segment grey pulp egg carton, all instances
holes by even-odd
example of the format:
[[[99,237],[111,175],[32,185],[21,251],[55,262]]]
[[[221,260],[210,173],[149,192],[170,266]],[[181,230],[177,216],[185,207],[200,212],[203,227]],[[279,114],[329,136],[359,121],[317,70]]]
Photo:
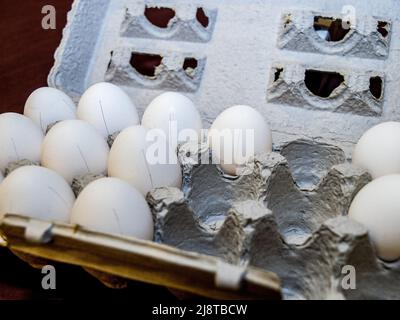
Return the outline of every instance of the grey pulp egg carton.
[[[205,165],[209,156],[206,146],[184,145],[180,150],[184,180],[183,189],[161,188],[148,195],[155,222],[155,240],[158,244],[102,235],[68,226],[42,224],[22,217],[8,215],[1,225],[10,247],[35,266],[35,259],[48,259],[81,265],[110,286],[120,286],[124,283],[118,276],[161,284],[199,294],[226,297],[226,293],[249,297],[279,297],[280,285],[274,271],[282,281],[283,297],[288,299],[367,298],[399,298],[400,273],[398,263],[386,263],[377,259],[366,229],[345,217],[353,195],[371,179],[366,173],[349,165],[348,161],[353,145],[365,130],[380,122],[399,119],[400,47],[400,2],[395,0],[368,1],[362,0],[280,0],[195,0],[75,0],[48,81],[49,85],[62,90],[77,100],[92,83],[107,81],[120,85],[132,98],[141,114],[152,98],[167,90],[179,91],[194,100],[207,128],[220,112],[231,105],[244,104],[257,108],[270,123],[276,148],[273,154],[256,156],[255,166],[243,167],[243,174],[238,177],[224,176],[215,165]],[[330,24],[351,21],[340,40],[328,41],[320,36]],[[356,290],[344,290],[341,284],[342,268],[347,265],[354,266],[357,277]],[[162,27],[148,15],[151,10],[169,11],[170,17]],[[197,166],[189,159],[194,156],[203,159],[203,164]],[[146,258],[155,263],[155,269],[143,262]],[[328,81],[329,85],[321,89],[316,84]]]
[[[322,138],[344,149],[347,155],[363,132],[377,123],[400,119],[399,97],[400,69],[400,2],[395,0],[302,0],[218,0],[95,0],[76,0],[69,15],[62,42],[55,55],[55,64],[48,78],[49,85],[61,89],[76,99],[93,83],[107,81],[120,85],[132,97],[141,113],[153,98],[167,90],[179,91],[192,98],[202,114],[205,127],[209,126],[219,113],[229,106],[243,104],[255,107],[266,117],[272,127],[274,142],[279,143],[301,137]],[[328,27],[337,24],[344,25],[336,29],[343,34],[329,42],[322,36]],[[151,17],[158,11],[163,18],[161,22]]]
[[[137,240],[133,238],[104,234],[83,229],[77,226],[41,221],[17,215],[7,215],[0,225],[10,249],[23,260],[39,268],[54,261],[78,265],[110,287],[119,288],[126,286],[127,280],[137,280],[165,286],[185,292],[220,299],[260,299],[310,299],[400,299],[400,261],[388,263],[378,259],[365,227],[346,217],[349,206],[356,193],[372,179],[367,172],[349,163],[342,148],[321,141],[301,139],[275,146],[273,153],[258,155],[241,168],[241,174],[235,177],[226,175],[211,160],[209,148],[205,144],[189,143],[180,146],[178,154],[183,173],[183,185],[181,189],[170,187],[157,188],[146,196],[152,211],[155,225],[154,242]],[[355,288],[350,289],[343,286],[343,268],[349,266],[355,269]]]
[[[276,273],[282,281],[283,297],[287,299],[400,299],[400,262],[387,263],[378,259],[365,228],[347,217],[347,212],[354,195],[371,180],[370,175],[362,169],[355,167],[346,160],[345,153],[339,147],[318,141],[300,139],[283,144],[272,153],[256,156],[249,166],[243,168],[242,174],[236,177],[224,175],[216,165],[212,165],[207,145],[187,144],[180,149],[179,155],[184,174],[184,185],[182,191],[175,188],[160,188],[148,194],[148,201],[152,208],[156,223],[156,241],[173,246],[180,249],[218,257],[229,263],[244,266],[250,265]],[[344,284],[345,270],[350,267],[355,271],[355,288],[350,289]]]

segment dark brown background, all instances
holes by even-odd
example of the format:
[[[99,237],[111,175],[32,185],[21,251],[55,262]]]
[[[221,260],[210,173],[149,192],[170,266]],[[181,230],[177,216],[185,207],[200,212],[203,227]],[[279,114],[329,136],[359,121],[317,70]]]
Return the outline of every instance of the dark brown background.
[[[54,63],[53,54],[61,39],[62,31],[66,21],[66,15],[72,4],[72,0],[0,0],[0,113],[11,111],[22,113],[25,101],[31,92],[39,87],[47,85],[47,75]],[[132,300],[136,298],[145,299],[169,299],[174,299],[167,289],[138,283],[130,283],[128,288],[123,290],[116,290],[108,289],[78,267],[62,265],[57,265],[57,291],[44,291],[41,287],[42,274],[40,270],[35,270],[14,256],[8,249],[0,248],[0,299],[49,299],[80,298],[87,299],[100,297],[105,298]],[[41,10],[44,5],[54,5],[57,13],[57,30],[42,30],[41,23],[43,17]]]
[[[66,15],[72,4],[72,0],[0,0],[0,93],[0,113],[8,111],[22,112],[25,101],[31,92],[36,88],[47,85],[47,75],[51,68],[54,62],[53,55],[55,50],[60,42],[63,28],[66,22]],[[42,19],[44,16],[41,12],[43,5],[52,5],[56,8],[57,16],[57,30],[44,30],[41,26]]]

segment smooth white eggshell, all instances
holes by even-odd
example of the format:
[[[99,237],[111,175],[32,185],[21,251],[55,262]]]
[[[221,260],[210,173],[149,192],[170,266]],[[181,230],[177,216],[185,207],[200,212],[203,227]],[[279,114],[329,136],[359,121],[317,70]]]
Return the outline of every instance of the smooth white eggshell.
[[[42,165],[55,171],[64,177],[70,184],[73,178],[90,173],[95,174],[106,174],[109,148],[105,140],[95,128],[86,122],[79,120],[67,120],[58,123],[50,130],[43,141],[42,150]]]
[[[146,156],[147,150],[150,144],[146,139],[147,129],[142,126],[134,126],[126,129],[119,134],[114,142],[110,151],[108,167],[109,176],[116,177],[125,180],[140,191],[143,195],[155,188],[168,186],[180,188],[182,180],[181,169],[175,154],[173,153],[174,163],[170,164],[155,164],[148,161]]]
[[[254,155],[264,153],[268,153],[272,151],[272,136],[270,128],[263,117],[258,111],[251,107],[243,105],[237,105],[224,110],[214,121],[209,131],[209,137],[210,147],[212,150],[215,161],[220,165],[224,172],[230,175],[237,175],[237,170],[238,166],[243,165],[249,159],[245,159],[244,163],[236,161],[238,153],[245,154],[246,147],[246,129],[254,130]],[[236,129],[242,130],[242,147],[241,149],[234,145],[233,138],[232,143],[221,143],[220,147],[217,146],[220,145],[214,141],[221,141],[220,136],[230,135],[233,137]],[[225,153],[232,155],[230,159],[226,160],[224,156]]]
[[[102,82],[90,87],[82,96],[78,104],[77,113],[78,118],[92,124],[105,138],[128,127],[139,123],[139,117],[135,105],[127,94],[119,87],[110,83]]]
[[[364,133],[358,142],[353,153],[353,164],[365,169],[369,172],[374,179],[381,176],[392,174],[400,173],[400,122],[384,122],[373,127]]]
[[[72,119],[76,119],[76,106],[69,96],[57,89],[49,87],[43,87],[34,91],[28,98],[25,104],[24,111],[24,115],[33,120],[42,130],[45,134],[49,125],[59,121]]]
[[[0,185],[0,219],[7,213],[18,214],[42,220],[68,222],[71,209],[75,200],[73,192],[68,184],[63,178],[53,171],[39,166],[24,166],[15,170],[8,175]]]
[[[356,196],[352,202],[348,213],[350,218],[364,225],[369,231],[370,237],[376,248],[378,255],[384,260],[392,261],[400,258],[400,174],[382,176],[374,180],[364,187]]]
[[[3,173],[7,165],[11,162],[22,160],[28,160],[36,162],[40,162],[41,145],[44,137],[42,132],[38,126],[29,118],[20,114],[14,113],[4,113],[0,115],[0,169]]]
[[[126,182],[115,178],[103,178],[94,181],[84,188],[78,197],[71,212],[71,223],[82,226],[88,229],[106,233],[116,234],[135,237],[141,239],[152,240],[153,236],[153,222],[150,209],[142,194]]]
[[[149,104],[144,113],[142,120],[142,125],[149,129],[161,129],[165,133],[167,137],[170,137],[170,127],[172,127],[171,121],[176,121],[177,133],[177,140],[179,144],[188,140],[187,137],[179,136],[179,132],[183,134],[182,130],[189,129],[193,130],[196,134],[199,141],[201,139],[200,135],[202,127],[202,121],[199,113],[191,99],[179,93],[173,92],[166,92],[156,97],[150,104]]]

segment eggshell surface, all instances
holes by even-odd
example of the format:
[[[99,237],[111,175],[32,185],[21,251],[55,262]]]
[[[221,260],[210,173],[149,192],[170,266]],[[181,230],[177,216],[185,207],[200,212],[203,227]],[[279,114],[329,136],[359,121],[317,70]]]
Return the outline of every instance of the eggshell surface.
[[[24,111],[24,115],[31,119],[41,128],[43,133],[46,133],[48,126],[56,122],[64,120],[76,119],[76,106],[70,97],[63,92],[57,89],[49,87],[43,87],[34,91],[28,98],[25,104]]]
[[[244,165],[251,156],[262,153],[268,153],[272,151],[272,136],[270,128],[261,114],[255,109],[251,107],[242,105],[238,105],[229,108],[222,112],[214,121],[209,131],[209,141],[213,156],[213,161],[218,163],[226,174],[233,175],[238,175],[237,169],[240,165]],[[247,132],[252,132],[249,139],[246,138]]]
[[[135,105],[128,95],[119,87],[110,83],[105,82],[101,82],[90,87],[82,96],[78,104],[77,113],[78,118],[92,124],[101,134],[105,138],[130,126],[139,124],[139,117]]]
[[[180,188],[182,180],[181,169],[176,154],[173,152],[163,157],[165,161],[159,161],[159,163],[148,158],[150,148],[152,143],[146,137],[148,130],[142,126],[134,126],[126,129],[119,134],[113,144],[110,152],[108,168],[109,177],[110,176],[122,179],[128,182],[140,191],[143,195],[155,188],[167,186]],[[169,155],[172,161],[170,163]]]
[[[200,140],[201,136],[202,122],[200,114],[191,99],[179,93],[173,92],[166,92],[156,97],[150,104],[149,104],[144,113],[142,120],[142,125],[149,129],[161,129],[170,140],[171,136],[177,134],[175,139],[179,144],[191,140]],[[197,137],[184,134],[188,129],[194,132]]]
[[[109,148],[105,140],[93,126],[81,120],[66,120],[55,125],[48,133],[43,141],[42,150],[42,165],[57,172],[66,179],[68,183],[72,183],[73,178],[90,173],[95,174],[106,174]]]
[[[382,176],[374,180],[364,187],[355,197],[349,209],[349,217],[365,226],[369,231],[370,237],[375,246],[378,255],[384,260],[392,261],[400,258],[400,174]]]
[[[11,162],[23,160],[29,160],[35,162],[40,162],[41,145],[44,137],[42,132],[38,126],[33,121],[27,117],[16,113],[4,113],[0,115],[0,169],[3,173],[8,164]]]
[[[356,145],[353,154],[353,164],[367,170],[371,175],[373,179],[386,175],[400,173],[400,122],[384,122],[373,127],[364,133]]]
[[[73,192],[67,182],[59,175],[53,171],[39,166],[24,166],[15,170],[4,179],[0,186],[0,219],[7,213],[18,214],[42,220],[65,222],[69,222],[69,215],[75,200]]]
[[[88,229],[100,232],[134,237],[146,240],[152,240],[153,236],[153,222],[150,209],[142,194],[126,182],[115,178],[102,178],[90,183],[79,195],[71,212],[71,223],[82,226]]]

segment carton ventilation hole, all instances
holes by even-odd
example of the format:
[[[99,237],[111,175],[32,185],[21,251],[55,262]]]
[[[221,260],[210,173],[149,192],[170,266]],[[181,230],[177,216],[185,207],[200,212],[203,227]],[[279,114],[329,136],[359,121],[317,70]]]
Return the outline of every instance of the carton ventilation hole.
[[[185,58],[183,66],[183,68],[185,71],[189,69],[193,69],[193,70],[197,68],[198,64],[198,63],[197,59],[193,58]]]
[[[198,65],[198,63],[197,59],[193,58],[185,58],[183,65],[183,70],[185,71],[186,75],[192,78],[195,76],[195,72]]]
[[[150,77],[154,77],[156,72],[156,68],[161,64],[162,58],[160,55],[156,55],[139,53],[132,53],[130,63],[133,68],[139,73],[144,76]]]
[[[277,68],[275,69],[274,78],[274,82],[275,82],[280,79],[281,73],[282,73],[284,69],[282,68]]]
[[[343,23],[342,19],[336,19],[328,17],[315,16],[314,19],[314,29],[318,34],[321,38],[327,41],[337,42],[343,40],[344,38],[350,30],[350,22],[344,21]]]
[[[114,54],[114,51],[111,51],[110,54],[110,60],[107,67],[107,70],[110,69],[112,63],[112,59]]]
[[[385,38],[387,37],[389,32],[388,33],[387,27],[388,23],[383,21],[379,21],[377,27],[377,31]]]
[[[292,14],[287,14],[284,18],[284,28],[286,28],[291,24],[292,20]]]
[[[308,89],[315,95],[324,98],[328,98],[336,88],[340,86],[344,82],[344,78],[341,74],[334,72],[328,72],[312,70],[306,70],[305,75],[305,84]]]
[[[164,7],[146,7],[145,10],[144,14],[148,21],[154,25],[160,28],[168,28],[169,26],[170,21],[175,17],[175,12],[173,9]]]
[[[196,18],[199,23],[205,28],[207,28],[209,24],[209,18],[205,13],[204,9],[202,8],[198,8],[196,14]]]
[[[370,80],[370,86],[369,88],[371,93],[376,99],[380,99],[382,96],[382,86],[383,82],[381,77],[377,76],[375,77],[371,77]]]

